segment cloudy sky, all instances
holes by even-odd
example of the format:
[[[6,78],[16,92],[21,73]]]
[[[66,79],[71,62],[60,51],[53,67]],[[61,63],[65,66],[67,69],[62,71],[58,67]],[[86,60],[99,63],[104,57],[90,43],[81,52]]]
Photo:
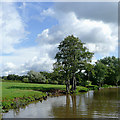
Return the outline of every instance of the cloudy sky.
[[[114,2],[110,3],[110,2],[81,2],[75,3],[71,2],[44,2],[16,2],[12,3],[2,3],[2,7],[0,11],[2,11],[0,14],[0,28],[0,51],[2,51],[0,58],[0,66],[2,70],[0,75],[17,74],[21,75],[26,74],[29,70],[42,71],[52,71],[52,64],[55,62],[54,57],[57,51],[58,51],[57,47],[60,42],[67,36],[72,34],[75,36],[80,38],[82,42],[84,42],[91,52],[94,52],[93,62],[97,60],[106,56],[114,56],[118,57],[118,16],[118,3]]]

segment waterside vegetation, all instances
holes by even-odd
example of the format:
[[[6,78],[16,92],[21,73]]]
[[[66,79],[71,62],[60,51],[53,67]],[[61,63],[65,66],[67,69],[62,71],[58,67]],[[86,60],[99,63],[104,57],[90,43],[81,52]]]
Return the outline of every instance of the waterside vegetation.
[[[28,104],[33,101],[38,100],[42,102],[43,99],[44,101],[47,97],[48,96],[54,96],[61,95],[65,94],[65,85],[61,85],[45,84],[41,84],[25,83],[19,83],[15,82],[17,83],[11,82],[3,82],[2,85],[2,104],[3,112],[7,112],[10,109],[16,109],[20,107],[22,107]],[[83,92],[87,92],[88,90],[88,88],[80,86],[77,86],[77,88],[76,93]]]
[[[92,58],[94,54],[94,53],[90,52],[87,47],[85,47],[84,43],[82,43],[80,39],[75,37],[72,35],[67,37],[61,42],[60,43],[58,47],[59,50],[55,57],[56,61],[53,65],[53,72],[49,72],[45,71],[36,72],[32,70],[27,73],[27,75],[21,75],[23,76],[12,74],[7,75],[9,76],[3,76],[0,78],[2,81],[2,107],[5,113],[5,111],[7,111],[12,108],[16,109],[16,108],[27,105],[28,104],[33,101],[37,100],[41,101],[51,95],[77,93],[82,92],[86,92],[89,90],[96,90],[100,88],[101,87],[109,87],[116,86],[120,85],[120,78],[119,69],[120,65],[119,63],[119,59],[113,56],[111,57],[106,57],[102,59],[96,61],[95,64],[91,64]]]

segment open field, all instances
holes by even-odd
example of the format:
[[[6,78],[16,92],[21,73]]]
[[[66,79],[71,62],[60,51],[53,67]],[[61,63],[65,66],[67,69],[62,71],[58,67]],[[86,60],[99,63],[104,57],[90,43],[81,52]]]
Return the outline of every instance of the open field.
[[[31,102],[36,100],[40,100],[45,99],[43,98],[47,96],[46,92],[52,93],[53,92],[61,90],[59,91],[65,91],[65,85],[61,85],[45,84],[40,84],[26,83],[22,83],[6,82],[2,82],[2,106],[5,111],[8,111],[8,109],[13,108],[15,108],[23,106]],[[85,91],[84,92],[88,90],[87,88],[83,87],[77,87],[77,90],[81,91]]]
[[[43,93],[44,92],[54,92],[56,90],[65,90],[65,87],[67,86],[63,85],[59,85],[47,84],[41,84],[25,83],[21,83],[7,82],[3,82],[2,85],[2,99],[12,99],[16,97],[20,97],[27,96],[25,97],[32,95],[39,95]],[[80,86],[79,88],[78,86],[76,87],[80,90],[85,89],[85,87]]]
[[[65,86],[63,85],[57,85],[43,84],[39,84],[23,83],[17,83],[7,82],[3,82],[2,85],[2,99],[12,99],[16,97],[21,97],[26,96],[26,97],[34,95],[41,95],[43,92],[40,91],[48,91],[54,89],[59,89],[64,90],[65,88]]]

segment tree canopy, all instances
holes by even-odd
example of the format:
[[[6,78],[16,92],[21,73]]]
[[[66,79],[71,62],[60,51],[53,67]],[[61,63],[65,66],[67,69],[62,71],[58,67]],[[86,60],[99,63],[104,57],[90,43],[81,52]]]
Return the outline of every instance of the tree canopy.
[[[60,43],[58,47],[59,51],[56,55],[55,58],[56,59],[57,59],[56,65],[62,67],[62,71],[63,71],[66,77],[65,76],[66,86],[66,91],[69,92],[70,90],[70,78],[72,81],[72,91],[76,90],[76,76],[75,78],[76,73],[84,69],[84,68],[86,64],[86,63],[91,62],[91,59],[93,55],[93,53],[89,52],[89,51],[84,45],[79,38],[75,37],[72,35],[67,37],[61,42]]]

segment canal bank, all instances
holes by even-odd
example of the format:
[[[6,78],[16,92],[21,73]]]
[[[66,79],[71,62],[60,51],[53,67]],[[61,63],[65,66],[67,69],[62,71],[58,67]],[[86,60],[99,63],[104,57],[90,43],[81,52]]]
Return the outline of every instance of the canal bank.
[[[3,118],[118,118],[119,113],[118,112],[118,104],[120,101],[120,97],[118,93],[118,92],[120,89],[120,88],[103,88],[105,89],[101,89],[98,91],[89,91],[85,93],[67,95],[64,95],[55,97],[51,97],[49,96],[46,100],[42,101],[42,103],[38,101],[30,104],[23,108],[11,110],[7,113],[3,113]]]
[[[25,106],[30,103],[34,101],[41,101],[45,99],[49,96],[57,96],[66,94],[65,91],[65,85],[60,85],[44,84],[39,84],[23,83],[17,83],[7,82],[3,82],[2,85],[2,109],[3,111],[1,112],[8,112],[10,108],[11,109],[14,109],[19,108]],[[82,92],[87,92],[88,90],[88,88],[80,86],[77,86],[77,93]]]

